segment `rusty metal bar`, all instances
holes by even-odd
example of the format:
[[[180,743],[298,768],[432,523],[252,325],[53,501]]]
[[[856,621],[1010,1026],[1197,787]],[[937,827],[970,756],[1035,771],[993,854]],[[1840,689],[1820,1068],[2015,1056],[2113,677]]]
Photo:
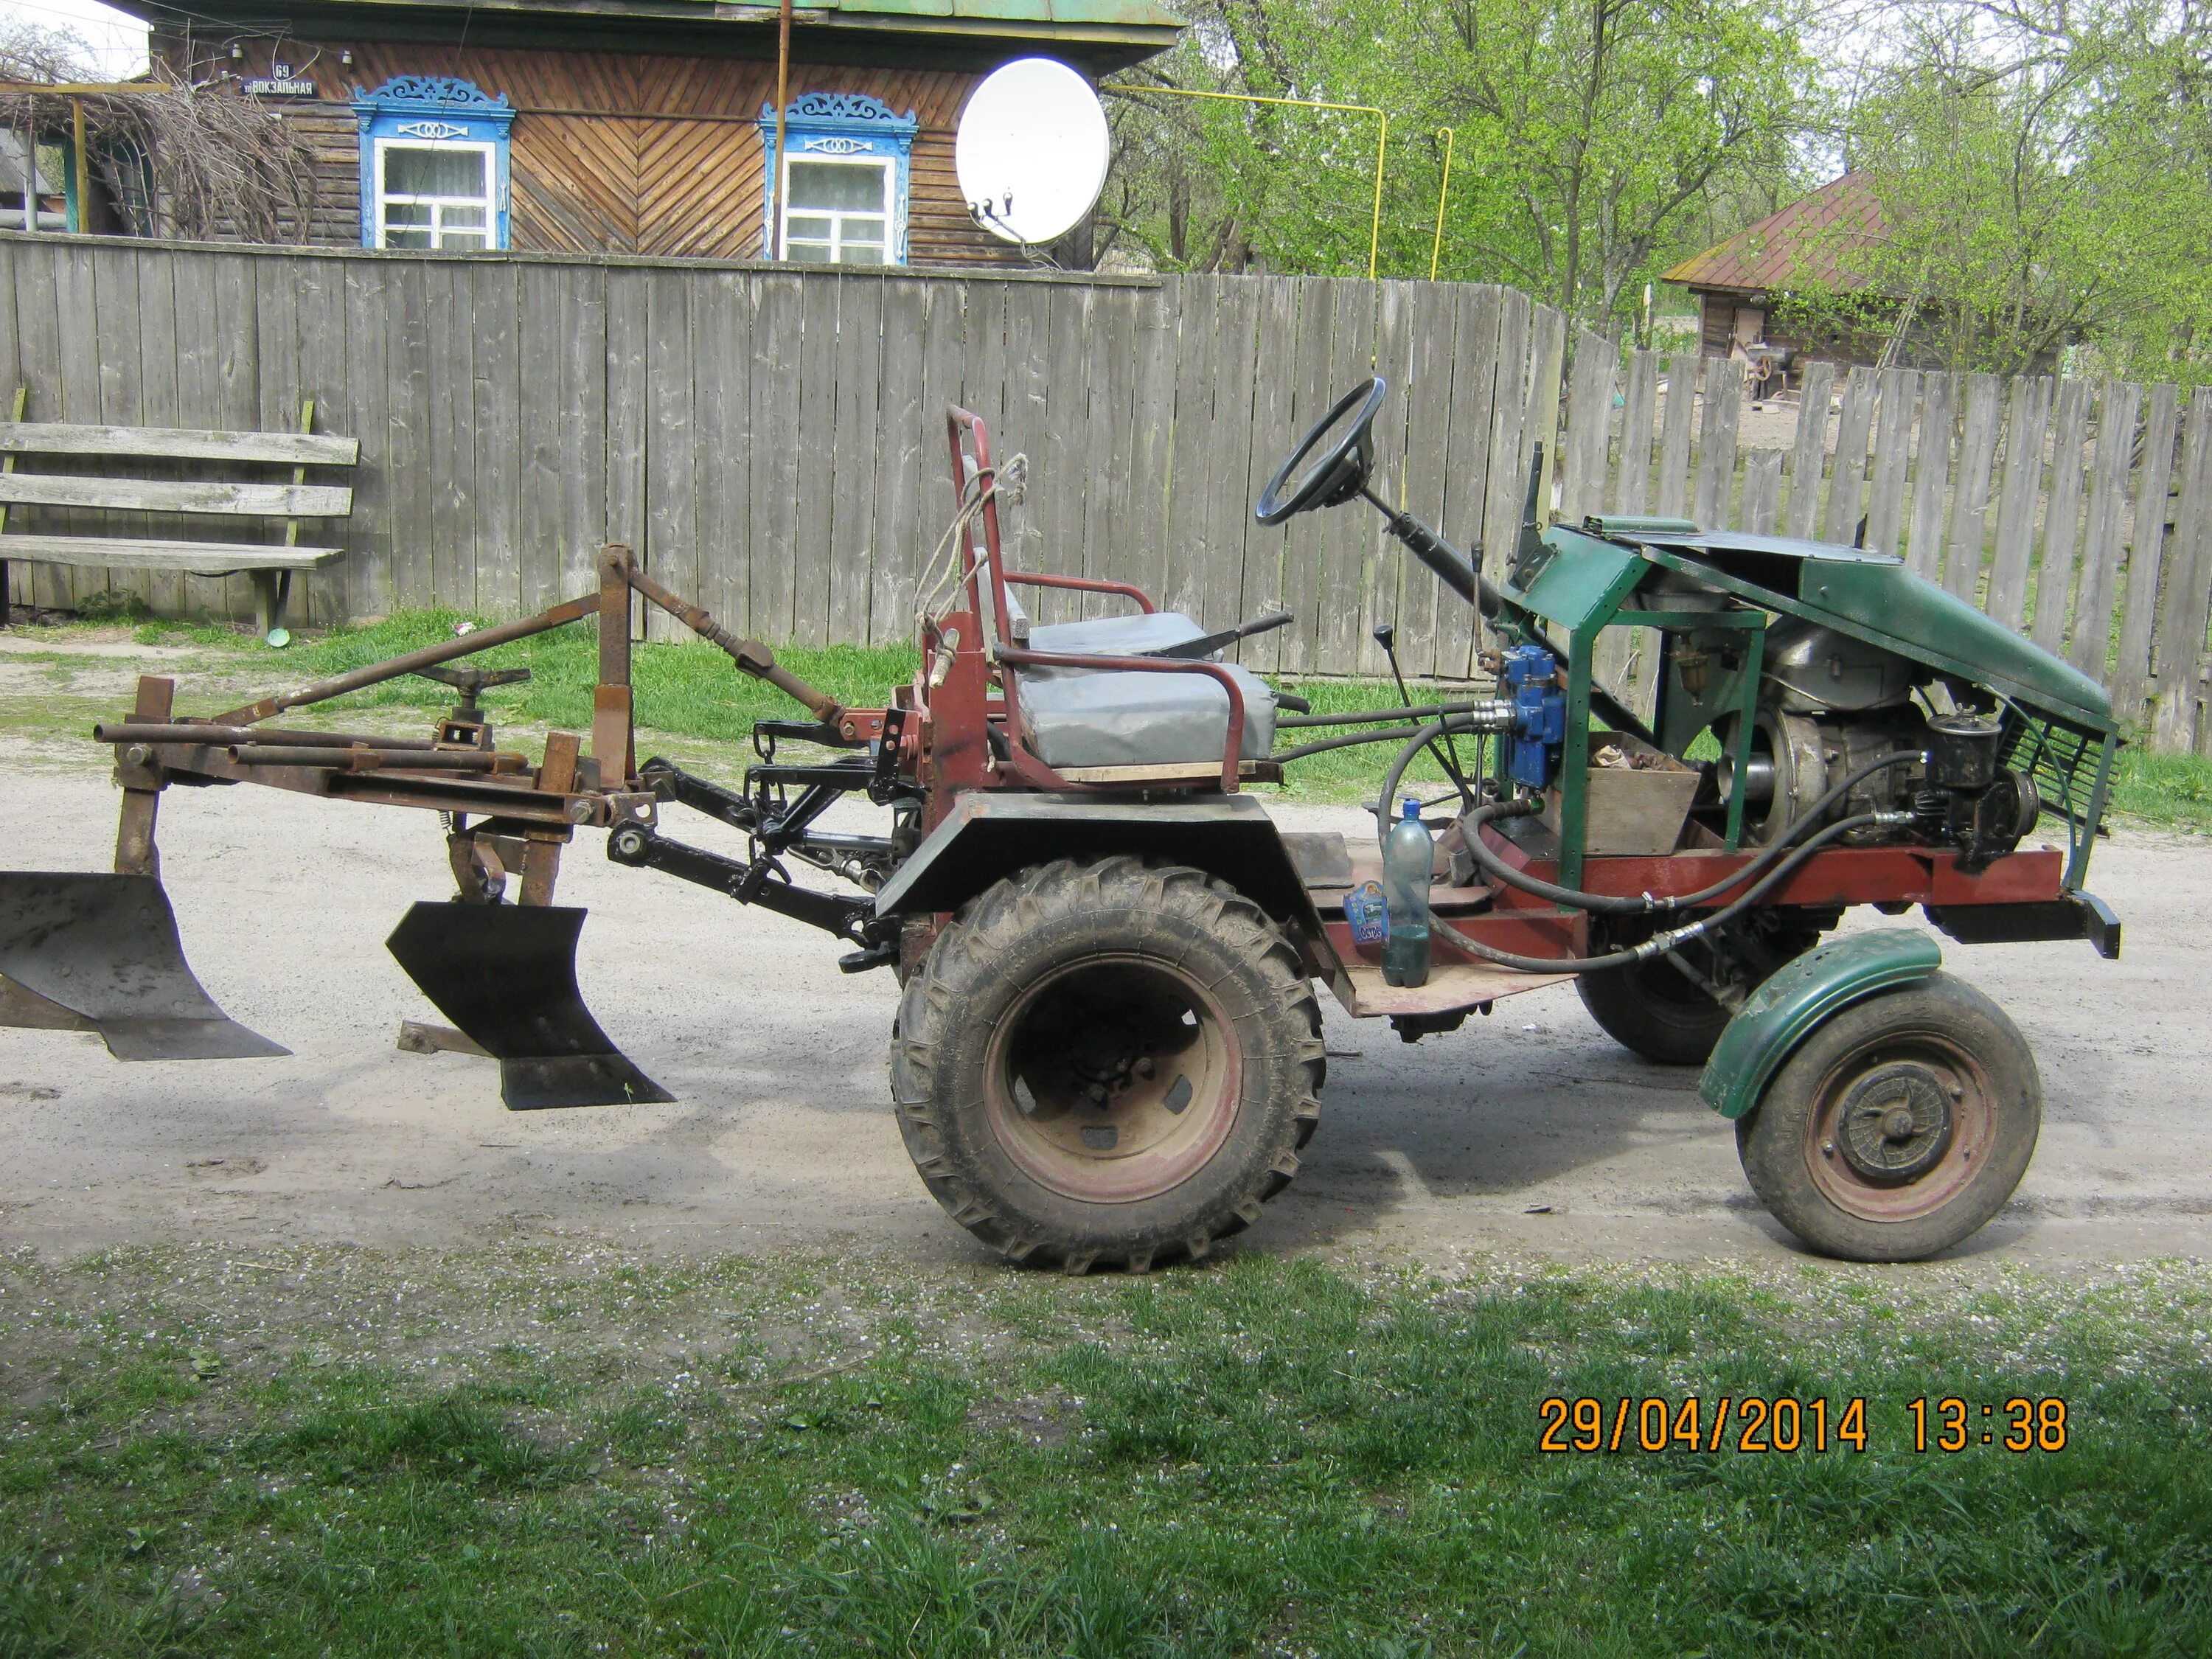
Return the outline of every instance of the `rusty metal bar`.
[[[154,723],[130,720],[94,726],[94,740],[112,744],[179,744],[225,746],[240,744],[307,747],[342,745],[397,751],[428,751],[437,745],[429,739],[279,730],[249,726],[192,723]]]
[[[116,771],[125,793],[118,817],[118,837],[113,863],[115,874],[159,877],[160,870],[156,832],[160,800],[165,781],[157,764],[137,763],[119,757]],[[172,716],[175,682],[164,677],[142,676],[138,680],[134,714],[149,723],[165,722]]]
[[[599,551],[599,683],[595,690],[590,753],[599,764],[601,787],[611,787],[629,781],[635,774],[633,694],[631,689],[631,657],[632,588],[629,580],[632,550],[624,544],[609,543]]]
[[[324,702],[429,667],[558,628],[597,614],[601,603],[599,594],[591,593],[561,604],[530,617],[478,630],[449,643],[429,647],[290,692],[282,693],[220,715],[216,721],[224,724],[257,724],[281,711]]]
[[[720,625],[705,608],[690,604],[633,567],[625,568],[626,580],[639,592],[725,651],[742,672],[772,684],[802,704],[823,724],[837,725],[844,713],[842,705],[779,665],[769,647],[757,641],[738,638]]]
[[[527,758],[520,754],[461,750],[384,750],[368,747],[314,747],[247,743],[228,746],[229,757],[240,764],[337,768],[352,770],[376,769],[415,770],[510,771],[520,774],[527,769]]]

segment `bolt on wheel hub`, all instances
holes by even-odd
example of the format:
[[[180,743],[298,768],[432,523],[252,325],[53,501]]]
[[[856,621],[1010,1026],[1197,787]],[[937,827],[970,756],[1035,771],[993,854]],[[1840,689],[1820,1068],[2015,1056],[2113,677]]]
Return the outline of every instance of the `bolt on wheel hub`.
[[[1092,958],[1047,978],[1010,1008],[992,1044],[985,1099],[1001,1145],[1014,1164],[1038,1182],[1066,1196],[1097,1202],[1133,1201],[1163,1193],[1198,1170],[1221,1144],[1237,1115],[1242,1061],[1234,1030],[1210,993],[1169,963],[1119,954]]]
[[[1948,1091],[1930,1068],[1913,1061],[1897,1061],[1870,1071],[1851,1085],[1838,1112],[1836,1142],[1843,1158],[1862,1178],[1881,1183],[1910,1182],[1932,1169],[1948,1151],[1954,1131]]]

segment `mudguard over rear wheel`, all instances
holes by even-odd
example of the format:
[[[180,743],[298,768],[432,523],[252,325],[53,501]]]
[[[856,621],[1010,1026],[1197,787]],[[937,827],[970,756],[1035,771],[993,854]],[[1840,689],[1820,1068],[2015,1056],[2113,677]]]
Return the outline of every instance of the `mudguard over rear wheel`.
[[[1740,1158],[1747,1179],[1772,1215],[1815,1250],[1849,1261],[1917,1261],[1949,1248],[1974,1233],[2006,1204],[2027,1169],[2040,1130],[2040,1084],[2032,1052],[2014,1024],[1987,996],[1942,972],[1848,1006],[1816,1028],[1770,1080],[1755,1107],[1735,1123]]]
[[[1295,951],[1255,904],[1199,870],[1113,857],[1091,862],[1055,861],[1004,879],[975,900],[945,928],[905,988],[890,1061],[900,1130],[923,1180],[946,1210],[985,1243],[1012,1260],[1142,1271],[1162,1261],[1205,1256],[1214,1241],[1257,1220],[1261,1205],[1288,1184],[1316,1121],[1325,1064],[1319,1007]]]

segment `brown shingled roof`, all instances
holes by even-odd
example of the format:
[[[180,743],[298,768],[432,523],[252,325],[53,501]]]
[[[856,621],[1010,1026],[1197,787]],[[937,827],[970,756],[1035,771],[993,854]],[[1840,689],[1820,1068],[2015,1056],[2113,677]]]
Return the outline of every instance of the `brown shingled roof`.
[[[1813,289],[1856,292],[1869,285],[1855,257],[1857,251],[1887,239],[1887,219],[1866,174],[1850,172],[1668,271],[1662,280],[1698,288],[1755,291]]]

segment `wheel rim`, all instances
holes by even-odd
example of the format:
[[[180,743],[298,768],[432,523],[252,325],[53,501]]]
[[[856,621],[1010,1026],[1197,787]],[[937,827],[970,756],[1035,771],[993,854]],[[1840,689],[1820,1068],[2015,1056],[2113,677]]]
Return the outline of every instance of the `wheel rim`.
[[[1232,1024],[1210,992],[1179,970],[1151,957],[1111,954],[1070,964],[1028,989],[995,1027],[986,1060],[986,1109],[994,1133],[1009,1157],[1030,1178],[1065,1196],[1089,1202],[1132,1202],[1158,1195],[1188,1178],[1218,1151],[1235,1122],[1241,1091],[1241,1057]]]
[[[1861,1219],[1881,1223],[1910,1222],[1932,1213],[1959,1195],[1990,1159],[1996,1121],[1992,1085],[1985,1071],[1965,1048],[1937,1033],[1891,1033],[1841,1057],[1821,1079],[1806,1124],[1804,1161],[1815,1185],[1837,1207]]]

